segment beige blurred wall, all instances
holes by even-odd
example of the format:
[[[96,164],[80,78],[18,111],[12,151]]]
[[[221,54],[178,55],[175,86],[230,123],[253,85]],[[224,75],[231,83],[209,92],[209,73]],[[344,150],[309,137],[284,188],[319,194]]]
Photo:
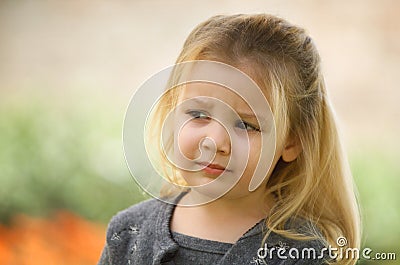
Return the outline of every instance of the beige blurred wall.
[[[400,64],[400,1],[281,1],[178,1],[0,1],[0,103],[10,101],[16,103],[38,98],[46,102],[68,105],[89,104],[93,100],[101,100],[106,108],[114,109],[122,117],[132,93],[144,80],[157,71],[173,63],[187,35],[195,25],[215,14],[248,13],[266,12],[278,15],[305,27],[315,40],[321,53],[326,80],[333,103],[336,108],[343,134],[347,143],[351,145],[360,141],[387,141],[388,146],[400,134],[400,93],[398,83]]]

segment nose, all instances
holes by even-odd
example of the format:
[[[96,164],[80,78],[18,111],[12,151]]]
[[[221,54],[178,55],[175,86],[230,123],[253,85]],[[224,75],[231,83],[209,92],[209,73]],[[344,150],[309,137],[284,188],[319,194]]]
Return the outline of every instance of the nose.
[[[212,150],[216,148],[216,152],[221,154],[224,155],[229,155],[231,151],[231,144],[230,137],[227,131],[224,126],[217,121],[216,120],[212,120],[206,129],[206,137],[212,139],[210,140],[203,140],[201,144],[203,148],[210,150]],[[215,147],[214,146],[215,143]]]

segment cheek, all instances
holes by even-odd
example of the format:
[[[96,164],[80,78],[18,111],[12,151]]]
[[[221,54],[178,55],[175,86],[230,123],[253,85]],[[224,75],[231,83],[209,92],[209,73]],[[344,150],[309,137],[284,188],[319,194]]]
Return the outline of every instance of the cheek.
[[[249,136],[249,142],[243,137],[235,142],[235,146],[233,148],[234,153],[232,158],[232,162],[235,168],[237,173],[243,172],[241,178],[241,179],[248,182],[251,178],[257,165],[260,156],[260,152],[261,142],[256,136]]]
[[[251,139],[250,141],[249,158],[248,163],[246,169],[246,173],[248,173],[251,175],[247,177],[250,179],[252,174],[253,174],[256,167],[259,162],[260,152],[261,144],[259,139],[257,138],[255,139]]]
[[[247,159],[247,149],[246,154],[242,153],[238,155],[236,161],[240,161],[239,163],[245,164],[245,168],[241,176],[239,182],[235,186],[232,192],[241,196],[249,193],[248,187],[252,178],[254,173],[257,166],[260,155],[260,151],[261,143],[256,139],[249,139],[248,148],[249,155]],[[242,147],[243,151],[246,148]],[[247,161],[247,166],[246,164]]]
[[[176,147],[178,147],[178,149],[174,151],[176,152],[180,152],[180,154],[187,158],[192,160],[199,156],[199,143],[201,140],[201,130],[193,128],[189,125],[184,125],[181,129],[179,133],[180,134],[176,136],[177,143]]]
[[[252,159],[253,160],[258,161],[261,151],[261,137],[256,137],[250,141],[250,155]]]

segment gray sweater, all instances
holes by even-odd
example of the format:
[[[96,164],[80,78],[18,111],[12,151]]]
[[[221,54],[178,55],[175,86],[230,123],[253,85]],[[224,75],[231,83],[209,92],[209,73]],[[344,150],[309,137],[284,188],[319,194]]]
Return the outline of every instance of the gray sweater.
[[[178,265],[177,260],[179,247],[178,243],[173,238],[170,229],[170,222],[175,205],[166,203],[156,199],[149,199],[120,212],[114,216],[108,226],[106,244],[104,248],[98,265],[154,265],[158,264],[169,265]],[[268,251],[260,250],[261,244],[265,230],[264,222],[259,222],[245,233],[238,241],[229,248],[221,242],[209,242],[223,245],[226,252],[216,264],[220,265],[245,264],[325,264],[323,259],[318,258],[320,251],[324,247],[322,243],[316,240],[306,241],[297,241],[285,238],[274,233],[268,237],[267,246]],[[198,264],[204,264],[202,260],[209,260],[206,255],[213,255],[207,252],[198,251]],[[185,194],[179,194],[175,199],[176,203]],[[315,249],[317,259],[313,257],[311,248]],[[297,249],[292,252],[293,256],[288,254],[291,247]],[[280,257],[277,256],[278,250],[282,251]]]

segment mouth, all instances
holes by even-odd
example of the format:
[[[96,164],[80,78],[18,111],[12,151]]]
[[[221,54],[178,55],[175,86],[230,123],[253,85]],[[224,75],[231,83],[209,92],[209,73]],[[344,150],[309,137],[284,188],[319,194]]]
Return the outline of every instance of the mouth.
[[[224,171],[229,172],[232,170],[228,170],[224,167],[220,165],[216,164],[202,163],[198,163],[200,166],[205,167],[201,170],[209,174],[215,175],[219,175],[223,173]]]

